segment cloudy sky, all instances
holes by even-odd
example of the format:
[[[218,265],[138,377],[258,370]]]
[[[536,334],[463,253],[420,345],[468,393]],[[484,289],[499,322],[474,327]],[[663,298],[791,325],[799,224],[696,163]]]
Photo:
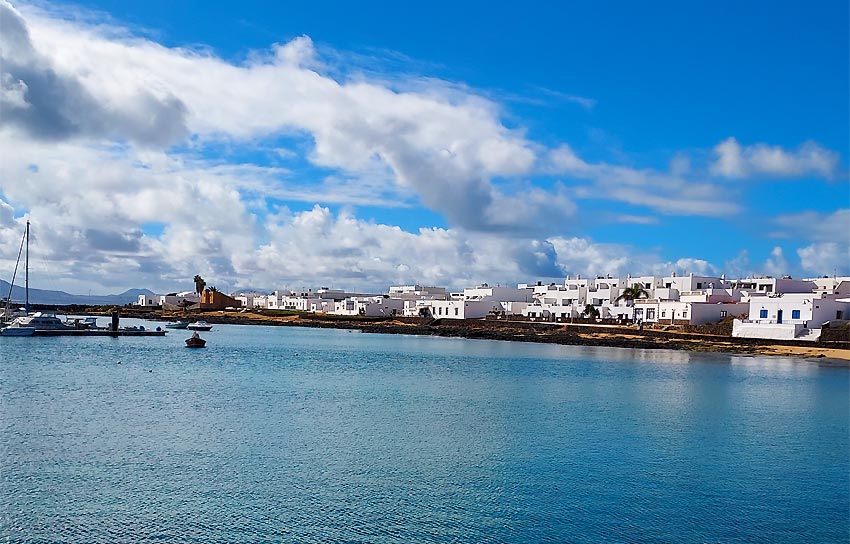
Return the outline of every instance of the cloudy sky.
[[[670,2],[569,5],[555,1],[519,11],[489,2],[365,3],[169,2],[10,3],[0,0],[0,278],[10,279],[25,221],[32,221],[32,287],[107,294],[138,286],[164,292],[189,287],[195,273],[222,289],[328,286],[365,290],[412,282],[460,287],[479,282],[508,283],[583,274],[702,272],[807,276],[850,272],[850,186],[848,182],[848,3]]]

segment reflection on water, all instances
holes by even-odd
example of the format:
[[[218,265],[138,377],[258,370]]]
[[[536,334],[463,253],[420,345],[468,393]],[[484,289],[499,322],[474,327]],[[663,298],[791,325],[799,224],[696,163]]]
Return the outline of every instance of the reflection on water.
[[[183,349],[184,330],[163,338],[0,338],[0,395],[0,537],[13,542],[135,542],[147,540],[212,542],[348,541],[389,542],[624,542],[837,542],[848,534],[849,372],[796,360],[654,350],[632,350],[352,333],[346,331],[216,325],[204,350]]]

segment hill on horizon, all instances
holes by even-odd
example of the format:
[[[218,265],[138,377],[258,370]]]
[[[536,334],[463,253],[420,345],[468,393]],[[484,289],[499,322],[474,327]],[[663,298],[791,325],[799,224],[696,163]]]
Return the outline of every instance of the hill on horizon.
[[[61,291],[35,289],[29,288],[30,304],[55,305],[61,306],[68,305],[116,305],[120,306],[137,301],[139,295],[149,295],[154,293],[147,289],[129,289],[123,293],[110,295],[76,295]],[[24,287],[15,285],[12,290],[11,298],[13,304],[23,304],[26,295]],[[9,292],[10,283],[0,279],[0,299],[5,299]]]

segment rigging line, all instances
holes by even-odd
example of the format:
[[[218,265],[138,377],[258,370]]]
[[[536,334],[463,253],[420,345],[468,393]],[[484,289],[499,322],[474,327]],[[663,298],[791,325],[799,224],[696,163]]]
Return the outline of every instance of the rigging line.
[[[27,235],[26,230],[22,238],[18,256],[17,257],[16,263],[11,280],[10,285],[9,292],[6,303],[5,313],[8,314],[9,307],[11,303],[11,298],[15,279],[20,260],[24,245]]]

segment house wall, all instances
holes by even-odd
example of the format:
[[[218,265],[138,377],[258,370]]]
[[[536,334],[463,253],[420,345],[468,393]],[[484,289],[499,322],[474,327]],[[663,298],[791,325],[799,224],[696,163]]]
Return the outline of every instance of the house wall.
[[[803,325],[791,323],[777,324],[746,323],[741,320],[737,319],[733,323],[733,337],[759,338],[782,340],[794,340],[804,329]]]

